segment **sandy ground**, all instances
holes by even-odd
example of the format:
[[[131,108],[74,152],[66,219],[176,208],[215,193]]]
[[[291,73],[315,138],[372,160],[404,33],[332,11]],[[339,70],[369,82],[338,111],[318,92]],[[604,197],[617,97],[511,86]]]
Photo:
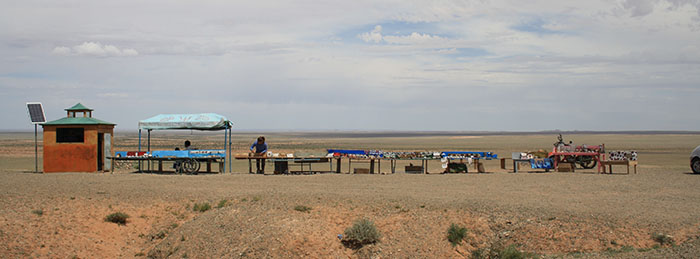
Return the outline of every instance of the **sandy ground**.
[[[620,143],[606,141],[606,145],[624,146],[636,138],[640,144],[630,146],[640,151],[642,162],[637,175],[600,175],[590,171],[571,173],[509,173],[497,169],[496,162],[486,166],[493,173],[460,175],[338,175],[282,176],[241,174],[205,175],[135,174],[126,170],[103,174],[44,174],[26,173],[33,168],[33,147],[11,141],[19,137],[1,137],[0,202],[0,257],[51,257],[55,258],[136,257],[210,258],[215,257],[335,257],[468,257],[478,249],[495,249],[513,244],[521,250],[549,257],[695,258],[700,252],[697,239],[700,234],[700,176],[688,173],[686,150],[699,136],[622,136]],[[344,247],[336,236],[362,216],[373,220],[382,234],[381,242],[355,250]],[[468,228],[467,239],[454,248],[446,239],[446,231],[452,222]],[[311,139],[309,143],[344,145],[377,141],[362,138],[357,140],[347,139]],[[103,221],[105,216],[118,211],[131,215],[125,226]],[[671,236],[676,246],[661,245],[651,237],[660,233]],[[304,138],[288,136],[284,143],[290,150],[304,144]],[[194,203],[211,203],[212,209],[205,212],[192,211]],[[477,141],[481,139],[460,136],[445,141]],[[433,139],[417,139],[415,145],[435,144]],[[294,210],[298,204],[312,209],[307,213]],[[247,168],[247,164],[237,164],[236,168]],[[396,143],[379,143],[388,147]]]

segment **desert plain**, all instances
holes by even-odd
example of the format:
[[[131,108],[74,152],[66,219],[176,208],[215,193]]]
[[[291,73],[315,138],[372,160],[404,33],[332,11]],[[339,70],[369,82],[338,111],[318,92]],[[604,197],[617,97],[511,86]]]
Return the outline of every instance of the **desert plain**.
[[[356,175],[352,174],[270,175],[272,164],[267,165],[268,175],[250,175],[246,160],[233,160],[233,173],[188,175],[169,173],[137,173],[133,164],[123,165],[108,173],[34,173],[34,133],[5,133],[0,134],[0,258],[416,258],[471,258],[512,247],[528,256],[562,258],[698,258],[700,254],[700,175],[691,174],[688,155],[700,142],[699,134],[565,134],[564,138],[578,144],[605,144],[607,150],[636,150],[639,155],[638,174],[625,174],[625,168],[615,167],[615,174],[598,174],[596,170],[577,170],[573,172],[530,172],[527,168],[515,174],[501,168],[498,160],[485,161],[486,173],[438,174],[442,169],[439,162],[429,163],[428,174],[404,174],[402,168],[408,162],[400,162],[396,174]],[[512,152],[551,150],[556,133],[513,134],[320,132],[266,133],[233,132],[233,153],[245,153],[257,135],[264,134],[273,152],[307,155],[323,155],[326,148],[373,149],[393,151],[437,151],[460,150],[491,151],[508,158]],[[154,132],[150,148],[171,150],[188,138],[198,148],[223,148],[223,134],[188,132]],[[358,248],[345,247],[337,237],[361,217],[373,221],[381,235],[378,242]],[[137,150],[138,136],[133,132],[115,132],[114,150]],[[447,239],[447,230],[453,223],[467,228],[466,237],[454,246]],[[124,226],[106,221],[105,216],[120,211],[130,216]],[[207,203],[211,208],[202,212],[193,209]],[[41,172],[41,149],[39,145],[39,163]]]

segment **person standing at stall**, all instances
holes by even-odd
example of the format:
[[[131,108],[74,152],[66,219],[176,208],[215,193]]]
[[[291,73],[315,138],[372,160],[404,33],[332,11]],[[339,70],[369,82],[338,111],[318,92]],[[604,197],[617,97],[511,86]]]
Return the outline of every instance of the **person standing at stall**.
[[[256,141],[251,145],[250,150],[256,157],[264,157],[268,149],[268,146],[265,141],[265,137],[263,136],[259,136]],[[257,158],[256,161],[256,169],[258,174],[264,174],[265,166],[265,159],[263,158]]]

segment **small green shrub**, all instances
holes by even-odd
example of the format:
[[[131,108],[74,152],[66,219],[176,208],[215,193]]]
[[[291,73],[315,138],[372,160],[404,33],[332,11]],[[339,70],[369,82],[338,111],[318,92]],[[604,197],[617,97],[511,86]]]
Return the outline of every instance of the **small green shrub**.
[[[488,255],[489,255],[487,250],[483,248],[480,248],[473,251],[472,252],[470,258],[475,259],[485,259],[489,258]]]
[[[42,211],[44,210],[38,209],[36,210],[32,210],[31,212],[36,215],[38,216],[42,216],[44,212]]]
[[[125,225],[127,222],[128,217],[129,219],[129,215],[126,214],[121,212],[118,212],[110,214],[109,215],[105,217],[105,221],[115,223],[121,225]]]
[[[620,250],[622,253],[626,253],[635,251],[635,248],[631,246],[622,246],[620,249]]]
[[[365,245],[375,243],[379,241],[381,235],[375,225],[371,220],[365,218],[361,218],[363,219],[356,220],[351,227],[347,228],[344,233],[344,237],[342,238],[342,242],[345,246],[349,248],[356,249],[360,248]]]
[[[652,235],[652,239],[657,242],[660,246],[669,245],[673,246],[675,245],[675,241],[674,241],[672,236],[666,235],[661,233],[657,233]]]
[[[448,241],[453,245],[451,246],[455,246],[461,243],[461,241],[465,238],[467,233],[467,229],[458,225],[453,223],[448,229],[447,233],[447,237]]]
[[[257,196],[254,196],[252,199],[252,201],[256,202],[261,200],[261,197]]]
[[[195,203],[193,207],[193,211],[198,212],[205,212],[211,209],[211,205],[210,204],[205,202],[206,203],[198,204],[200,203]]]
[[[217,208],[221,208],[225,206],[226,206],[226,205],[228,201],[224,199],[224,200],[219,201],[219,202],[216,207]]]
[[[166,237],[168,233],[168,231],[166,230],[162,230],[157,233],[152,235],[151,236],[151,240],[160,239],[162,239]]]
[[[507,259],[515,259],[536,258],[538,257],[534,254],[521,251],[514,245],[509,245],[509,246],[499,251],[497,251],[498,255],[498,258]]]
[[[301,212],[309,212],[313,209],[312,208],[304,205],[298,205],[294,207],[294,210]]]

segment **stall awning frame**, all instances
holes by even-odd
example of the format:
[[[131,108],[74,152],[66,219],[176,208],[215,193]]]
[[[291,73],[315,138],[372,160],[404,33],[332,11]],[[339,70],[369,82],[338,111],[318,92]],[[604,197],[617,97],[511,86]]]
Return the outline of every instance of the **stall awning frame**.
[[[202,113],[198,114],[160,114],[144,120],[139,121],[139,129],[152,130],[171,130],[178,129],[195,130],[212,131],[230,129],[233,123],[223,116],[215,113]]]
[[[139,142],[138,151],[141,152],[141,130],[147,130],[148,136],[147,149],[150,153],[150,132],[153,130],[190,130],[213,131],[224,130],[224,148],[226,152],[224,168],[228,165],[229,173],[231,172],[231,167],[232,129],[233,123],[224,116],[214,113],[202,113],[198,114],[160,114],[144,120],[139,121]],[[149,169],[150,171],[150,162]]]

